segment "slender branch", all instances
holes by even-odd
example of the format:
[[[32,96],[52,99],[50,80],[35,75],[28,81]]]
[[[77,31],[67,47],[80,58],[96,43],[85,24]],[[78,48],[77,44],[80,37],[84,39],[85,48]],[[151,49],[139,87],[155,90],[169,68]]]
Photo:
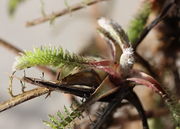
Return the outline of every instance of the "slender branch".
[[[40,96],[50,92],[50,90],[46,88],[37,88],[29,91],[27,91],[12,98],[0,104],[0,112],[1,112],[13,107],[26,101]],[[18,48],[13,45],[2,39],[0,39],[0,46],[4,47],[5,48],[10,51],[11,51],[15,54],[18,55],[23,52],[22,50]],[[55,77],[55,72],[53,72],[49,69],[45,67],[38,67],[38,68],[47,73],[53,78]]]
[[[4,111],[15,106],[24,102],[31,99],[38,97],[47,93],[51,93],[49,92],[53,90],[51,90],[46,88],[38,88],[28,91],[25,92],[21,94],[17,95],[14,97],[0,104],[0,112]],[[19,54],[24,52],[23,51],[15,46],[4,40],[0,38],[0,46],[1,46],[12,52],[17,55],[21,55]],[[54,79],[56,75],[56,72],[53,72],[53,71],[46,67],[39,66],[36,68],[38,68],[46,73],[51,76],[52,79]],[[72,95],[67,95],[70,96]]]
[[[41,17],[33,20],[26,23],[26,27],[27,25],[28,27],[43,23],[53,19],[57,17],[59,17],[67,14],[71,12],[75,12],[76,11],[84,8],[88,6],[90,6],[103,1],[108,1],[106,0],[95,0],[91,1],[87,1],[89,2],[82,4],[84,3],[79,3],[74,5],[69,8],[71,9],[67,8],[66,8],[60,11],[54,12],[50,14],[45,16],[46,17]]]
[[[22,51],[22,50],[18,48],[13,45],[2,39],[0,39],[0,46],[1,46],[13,52],[14,54],[19,55]]]
[[[2,39],[0,39],[0,46],[4,47],[5,48],[8,50],[12,51],[14,54],[19,55],[21,54],[19,53],[23,53],[23,51],[15,46]],[[50,69],[46,67],[39,66],[36,68],[38,68],[43,71],[47,73],[53,78],[55,77],[56,73],[57,72],[55,72]]]
[[[37,89],[30,90],[18,95],[15,97],[11,98],[11,99],[4,102],[0,104],[0,112],[1,112],[13,107],[26,101],[37,97],[45,94],[50,92],[50,90],[46,88],[35,88]]]
[[[166,3],[160,14],[155,18],[156,19],[152,21],[151,24],[146,27],[143,31],[139,39],[134,43],[133,47],[136,51],[136,49],[141,42],[151,30],[153,28],[166,17],[169,11],[173,6],[174,5],[176,0],[172,0],[168,1],[168,3]]]

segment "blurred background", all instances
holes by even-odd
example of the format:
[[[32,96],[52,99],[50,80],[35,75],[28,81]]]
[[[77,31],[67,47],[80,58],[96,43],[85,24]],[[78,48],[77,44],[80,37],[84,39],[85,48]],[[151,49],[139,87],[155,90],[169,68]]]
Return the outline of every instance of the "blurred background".
[[[141,0],[111,0],[97,4],[55,19],[55,21],[51,24],[48,22],[31,27],[26,27],[26,22],[38,17],[42,17],[42,10],[47,14],[61,10],[67,8],[66,3],[70,6],[76,3],[81,2],[81,0],[30,0],[26,1],[19,5],[13,16],[8,15],[8,0],[0,0],[0,38],[14,45],[23,50],[31,50],[35,47],[39,47],[43,45],[61,46],[69,51],[77,53],[85,48],[92,41],[91,38],[97,34],[96,29],[96,19],[104,16],[112,19],[119,23],[126,31],[129,22],[133,17],[139,7]],[[64,105],[69,105],[68,98],[63,96],[64,94],[57,92],[53,92],[50,97],[45,99],[45,95],[36,98],[14,107],[0,114],[0,129],[40,129],[47,128],[42,122],[42,120],[47,120],[48,114],[52,114],[62,109]],[[15,55],[6,49],[0,46],[0,103],[10,98],[9,93],[8,95],[9,76],[12,72],[12,66],[15,59]],[[41,71],[34,69],[26,70],[26,76],[41,77]],[[13,81],[13,89],[15,94],[20,93],[21,85],[18,81]],[[23,72],[18,72],[16,75],[23,76]],[[46,73],[44,78],[49,80],[50,78]],[[27,89],[35,88],[33,86],[29,86]]]

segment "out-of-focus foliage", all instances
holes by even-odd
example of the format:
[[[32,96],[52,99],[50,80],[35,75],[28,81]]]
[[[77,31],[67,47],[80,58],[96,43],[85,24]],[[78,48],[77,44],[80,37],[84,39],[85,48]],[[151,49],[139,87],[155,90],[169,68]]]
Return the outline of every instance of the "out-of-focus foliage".
[[[135,16],[130,23],[129,27],[127,31],[128,36],[130,41],[132,42],[130,43],[134,43],[139,37],[144,28],[145,24],[146,26],[147,20],[151,11],[151,4],[148,2],[144,2],[142,6],[144,8],[140,8],[138,12]]]
[[[164,129],[163,123],[162,122],[160,118],[154,118],[149,121],[149,122],[151,129]]]
[[[69,124],[73,122],[71,121],[74,121],[75,118],[82,116],[83,115],[79,112],[73,109],[72,110],[74,111],[71,111],[68,109],[67,108],[65,105],[64,108],[65,113],[61,113],[59,110],[56,114],[58,115],[49,115],[49,117],[50,121],[44,121],[44,124],[52,128],[53,129],[62,129],[67,128],[68,125],[68,129],[72,128],[71,127],[71,124]]]
[[[21,3],[27,1],[25,0],[9,0],[8,3],[8,11],[9,15],[13,15],[15,12],[17,8]]]

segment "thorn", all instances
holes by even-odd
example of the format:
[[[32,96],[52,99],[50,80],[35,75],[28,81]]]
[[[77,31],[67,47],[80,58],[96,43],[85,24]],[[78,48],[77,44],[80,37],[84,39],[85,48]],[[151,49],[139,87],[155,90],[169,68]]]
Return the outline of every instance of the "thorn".
[[[45,97],[46,100],[49,96],[50,96],[52,91],[50,89],[49,91]]]
[[[44,79],[44,75],[45,75],[43,71],[41,74],[41,77],[40,77],[43,81]]]
[[[25,85],[25,81],[24,84],[22,80],[20,80],[21,86],[21,90],[23,94],[25,91],[25,87],[26,89]]]

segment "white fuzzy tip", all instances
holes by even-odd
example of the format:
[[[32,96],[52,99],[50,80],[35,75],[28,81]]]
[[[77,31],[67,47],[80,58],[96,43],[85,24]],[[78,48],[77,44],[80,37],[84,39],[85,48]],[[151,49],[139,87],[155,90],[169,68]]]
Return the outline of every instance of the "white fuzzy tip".
[[[107,18],[101,17],[103,18],[98,19],[98,25],[106,30],[110,30],[108,29],[112,28],[110,24],[111,24],[111,20],[105,19]]]

